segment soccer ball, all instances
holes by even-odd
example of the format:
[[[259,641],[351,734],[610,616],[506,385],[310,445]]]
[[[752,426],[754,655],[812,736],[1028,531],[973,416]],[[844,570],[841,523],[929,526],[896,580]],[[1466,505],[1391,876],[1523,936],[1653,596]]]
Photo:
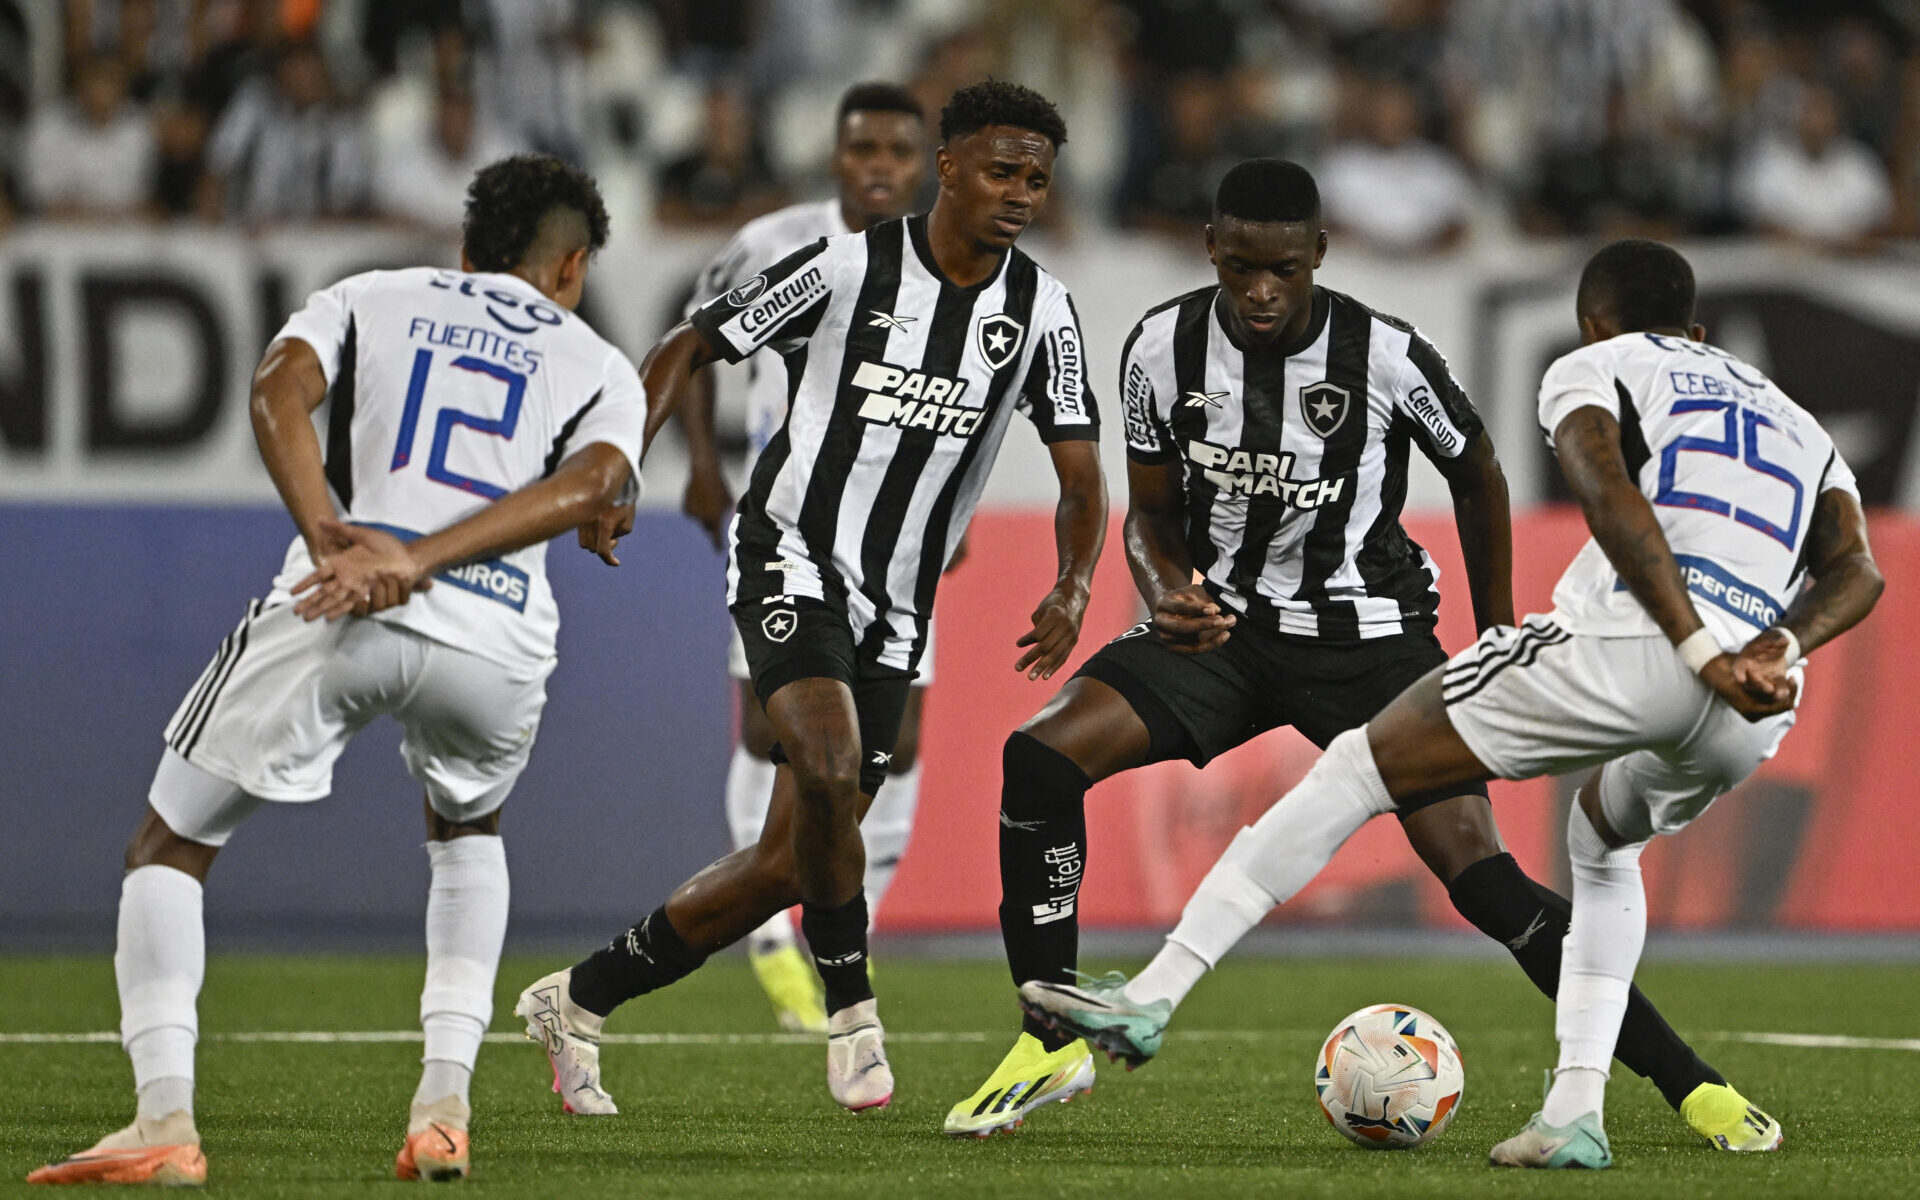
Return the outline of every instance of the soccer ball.
[[[1437,1138],[1457,1110],[1463,1094],[1464,1074],[1458,1047],[1449,1033],[1427,1013],[1403,1004],[1379,1004],[1356,1011],[1339,1022],[1324,1043],[1316,1064],[1315,1083],[1321,1108],[1334,1128],[1354,1143],[1368,1149],[1413,1148]]]

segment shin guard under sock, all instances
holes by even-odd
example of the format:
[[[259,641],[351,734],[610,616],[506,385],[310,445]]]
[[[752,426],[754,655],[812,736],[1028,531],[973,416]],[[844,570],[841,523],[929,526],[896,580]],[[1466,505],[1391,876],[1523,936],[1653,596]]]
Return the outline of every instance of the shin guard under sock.
[[[698,969],[708,957],[690,948],[673,927],[663,905],[638,924],[572,968],[568,990],[574,1003],[603,1018],[622,1002],[669,985]]]
[[[859,890],[848,903],[837,906],[802,904],[801,930],[825,989],[825,1008],[829,1015],[874,997],[868,973],[867,937],[868,915],[865,893]]]
[[[1084,798],[1092,780],[1066,756],[1022,731],[1008,737],[1003,752],[1003,789],[1000,813],[999,854],[1003,900],[998,910],[1008,962],[1016,986],[1035,979],[1068,982],[1077,963],[1077,896],[1085,865],[1086,829]],[[1041,1040],[1050,1052],[1070,1041],[1029,1017],[1023,1020],[1023,1029]]]

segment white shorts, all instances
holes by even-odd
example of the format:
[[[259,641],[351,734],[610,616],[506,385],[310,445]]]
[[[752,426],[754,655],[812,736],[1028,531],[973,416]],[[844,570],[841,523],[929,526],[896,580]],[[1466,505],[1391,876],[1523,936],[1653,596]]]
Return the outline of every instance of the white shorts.
[[[265,606],[256,600],[167,725],[168,761],[156,777],[153,802],[176,834],[219,845],[232,830],[227,817],[208,809],[218,788],[162,785],[191,778],[168,765],[175,757],[256,800],[296,802],[320,799],[331,791],[332,766],[353,735],[379,715],[390,714],[404,727],[402,756],[436,812],[453,822],[473,821],[500,807],[527,762],[545,701],[545,683],[556,661],[512,668],[377,619],[346,619],[332,623],[303,621],[288,603]]]
[[[729,619],[728,671],[731,678],[743,682],[749,682],[751,677],[745,658],[744,646],[736,625]],[[934,677],[936,621],[929,619],[926,626],[926,640],[918,666],[918,672],[912,686],[919,688],[930,686]]]
[[[1475,755],[1500,778],[1521,779],[1564,774],[1618,759],[1606,772],[1607,790],[1623,798],[1629,791],[1645,804],[1644,815],[1632,816],[1608,805],[1608,813],[1631,826],[1618,831],[1636,840],[1676,831],[1700,815],[1716,797],[1740,783],[1775,752],[1797,715],[1791,711],[1750,724],[1685,666],[1664,636],[1604,638],[1570,633],[1549,615],[1532,615],[1518,627],[1495,627],[1446,665],[1442,694],[1451,724]]]

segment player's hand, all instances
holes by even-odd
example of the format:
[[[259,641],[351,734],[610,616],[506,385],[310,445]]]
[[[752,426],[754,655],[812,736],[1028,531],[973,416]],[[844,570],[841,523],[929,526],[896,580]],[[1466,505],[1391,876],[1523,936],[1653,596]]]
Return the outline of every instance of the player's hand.
[[[1164,592],[1154,607],[1152,623],[1163,644],[1171,651],[1184,654],[1200,654],[1215,649],[1227,641],[1238,618],[1233,613],[1224,611],[1201,584],[1190,584]]]
[[[1776,699],[1782,695],[1790,696],[1793,683],[1787,672],[1796,664],[1787,661],[1788,637],[1779,629],[1768,629],[1752,639],[1732,658],[1732,676],[1745,690],[1759,698]]]
[[[1744,681],[1736,665],[1754,645],[1750,643],[1738,656],[1724,653],[1709,661],[1700,673],[1702,679],[1726,702],[1751,723],[1790,710],[1797,699],[1798,684],[1782,672],[1777,679],[1758,669],[1747,669]],[[1779,657],[1784,645],[1774,650],[1775,657]]]
[[[427,590],[433,585],[404,542],[384,531],[328,520],[320,527],[331,543],[346,542],[346,548],[330,554],[324,564],[296,583],[291,592],[304,597],[296,604],[296,614],[309,621],[323,619],[331,621],[347,615],[364,616],[406,603],[414,592]]]
[[[611,505],[602,512],[596,520],[578,526],[578,540],[580,547],[594,553],[609,565],[618,567],[620,563],[614,552],[620,539],[633,530],[636,509],[634,504]]]
[[[1017,640],[1016,645],[1027,648],[1015,665],[1015,670],[1025,672],[1029,680],[1048,679],[1063,665],[1077,642],[1088,599],[1086,589],[1063,583],[1055,587],[1032,613],[1032,628]]]
[[[715,549],[722,548],[727,523],[733,512],[735,500],[719,471],[695,470],[689,477],[681,510],[705,529]]]

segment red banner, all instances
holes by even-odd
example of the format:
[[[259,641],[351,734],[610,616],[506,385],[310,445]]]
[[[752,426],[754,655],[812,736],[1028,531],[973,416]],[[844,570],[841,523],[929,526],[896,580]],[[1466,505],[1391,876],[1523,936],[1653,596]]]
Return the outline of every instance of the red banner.
[[[1778,756],[1678,837],[1657,839],[1644,858],[1652,922],[1658,927],[1920,931],[1920,825],[1908,811],[1913,790],[1898,749],[1920,722],[1920,708],[1897,648],[1920,643],[1920,598],[1903,585],[1920,561],[1920,519],[1884,514],[1871,523],[1875,549],[1890,586],[1872,618],[1810,660],[1801,718]],[[1006,736],[1041,708],[1081,661],[1140,618],[1141,610],[1124,562],[1117,519],[1111,530],[1081,642],[1069,667],[1052,681],[1029,683],[1012,670],[1029,611],[1051,585],[1054,559],[1051,513],[983,512],[974,521],[970,557],[941,587],[936,684],[929,695],[922,745],[926,770],[915,838],[881,916],[885,929],[920,932],[995,928],[999,890],[996,855],[1001,746]],[[1256,818],[1310,766],[1318,752],[1290,729],[1256,739],[1200,771],[1177,762],[1126,773],[1095,786],[1088,799],[1089,863],[1081,895],[1081,918],[1088,926],[1170,927],[1199,880],[1238,829]],[[1273,922],[1461,925],[1440,887],[1406,845],[1395,821],[1374,821],[1356,835],[1314,883],[1272,917]],[[1507,845],[1534,877],[1565,888],[1565,784],[1545,780],[1492,785],[1496,812]],[[1586,536],[1577,510],[1549,508],[1515,518],[1515,600],[1522,612],[1547,610],[1553,583]],[[1457,540],[1448,514],[1409,518],[1407,528],[1443,567],[1440,639],[1452,651],[1472,639]]]

